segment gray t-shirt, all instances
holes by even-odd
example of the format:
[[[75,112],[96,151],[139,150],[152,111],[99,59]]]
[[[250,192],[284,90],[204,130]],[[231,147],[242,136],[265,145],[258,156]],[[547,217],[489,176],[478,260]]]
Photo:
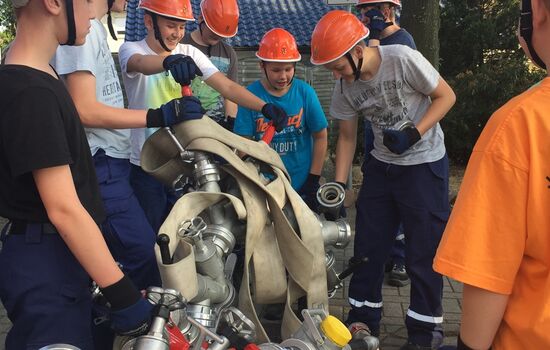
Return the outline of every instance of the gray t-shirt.
[[[77,71],[86,71],[92,73],[96,80],[96,97],[97,101],[112,107],[124,108],[124,103],[121,85],[117,74],[116,67],[107,42],[107,33],[100,20],[94,19],[91,23],[90,33],[86,36],[86,43],[81,46],[59,46],[51,63],[62,77]],[[129,159],[130,153],[130,129],[85,128],[86,134],[92,155],[102,148],[108,156],[121,159]]]
[[[439,123],[434,126],[423,135],[422,139],[401,155],[390,152],[383,144],[383,135],[382,130],[394,128],[405,120],[409,120],[416,124],[421,120],[431,103],[429,96],[437,86],[439,81],[439,74],[419,52],[403,45],[378,46],[381,57],[381,64],[378,71],[374,77],[367,81],[360,80],[350,83],[343,80],[337,81],[333,93],[329,116],[336,119],[347,120],[362,116],[371,122],[374,134],[374,149],[371,153],[377,160],[398,165],[413,165],[436,161],[442,158],[446,152],[444,144],[444,136]]]

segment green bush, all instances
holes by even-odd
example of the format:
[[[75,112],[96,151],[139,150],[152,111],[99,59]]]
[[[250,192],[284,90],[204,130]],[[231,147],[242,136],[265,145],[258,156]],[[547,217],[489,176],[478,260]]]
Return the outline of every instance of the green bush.
[[[441,74],[453,88],[457,96],[457,103],[441,123],[445,133],[447,150],[452,161],[457,164],[465,164],[468,160],[473,147],[488,119],[496,110],[512,97],[527,89],[543,77],[542,71],[535,68],[530,64],[520,48],[516,36],[519,13],[519,0],[444,0],[441,16],[440,44]]]

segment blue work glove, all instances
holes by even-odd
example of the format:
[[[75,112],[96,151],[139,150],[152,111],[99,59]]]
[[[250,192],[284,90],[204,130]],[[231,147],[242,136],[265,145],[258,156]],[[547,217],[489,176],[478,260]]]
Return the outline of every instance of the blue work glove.
[[[305,182],[301,188],[299,192],[300,195],[304,201],[313,212],[318,212],[319,203],[316,196],[317,192],[320,187],[319,180],[321,175],[315,175],[310,173],[307,178]]]
[[[163,62],[163,67],[166,71],[170,71],[171,74],[177,83],[181,85],[189,85],[193,79],[197,76],[202,76],[203,74],[197,66],[191,57],[181,54],[174,54],[166,57]]]
[[[392,153],[399,154],[403,153],[413,145],[421,139],[420,133],[416,127],[409,126],[401,130],[383,130],[383,143]]]
[[[379,40],[381,32],[386,28],[392,24],[387,22],[384,16],[380,10],[376,9],[371,9],[364,14],[364,18],[365,17],[369,19],[367,26],[370,32],[369,39],[374,39]]]
[[[270,103],[267,103],[262,107],[261,111],[264,116],[272,122],[277,132],[279,132],[287,126],[288,122],[288,116],[284,110],[274,104]]]
[[[138,336],[147,333],[151,319],[152,309],[153,311],[153,305],[144,298],[140,298],[136,303],[124,309],[115,311],[111,311],[110,315],[111,323],[111,327],[116,334],[127,336]]]
[[[103,294],[111,306],[110,318],[111,322],[111,327],[116,333],[121,335],[136,336],[146,333],[148,331],[153,305],[143,298],[140,292],[128,277],[124,276],[121,280],[111,285],[101,289]]]
[[[202,118],[205,112],[198,98],[191,96],[186,96],[172,100],[160,106],[160,108],[148,110],[146,118],[147,127],[168,127],[184,121]]]

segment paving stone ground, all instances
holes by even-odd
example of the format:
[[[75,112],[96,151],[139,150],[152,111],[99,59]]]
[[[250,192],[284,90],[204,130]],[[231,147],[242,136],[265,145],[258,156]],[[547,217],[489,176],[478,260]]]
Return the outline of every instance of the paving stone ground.
[[[380,350],[396,350],[407,341],[407,333],[404,322],[409,300],[410,286],[398,288],[384,284],[383,291],[384,305],[380,339],[381,343]],[[461,313],[461,306],[462,284],[444,277],[444,289],[443,302],[444,314],[445,344],[456,344],[456,339]],[[349,278],[344,285],[330,301],[330,313],[343,321],[349,310],[349,306],[347,300]],[[342,271],[347,261],[353,254],[353,246],[351,244],[343,250],[332,249],[335,254],[337,271]],[[4,350],[4,341],[11,324],[6,315],[4,308],[0,306],[0,350]],[[354,210],[348,210],[351,227],[354,227]],[[6,220],[0,218],[1,228]]]

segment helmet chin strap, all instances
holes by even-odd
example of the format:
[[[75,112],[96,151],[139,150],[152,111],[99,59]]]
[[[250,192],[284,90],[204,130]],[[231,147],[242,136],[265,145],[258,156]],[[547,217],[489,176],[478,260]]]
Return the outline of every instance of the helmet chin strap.
[[[113,26],[111,13],[111,9],[115,1],[116,0],[107,0],[108,8],[108,13],[107,11],[108,18],[107,16],[107,21],[109,32],[111,36],[115,41],[118,40]]]
[[[167,47],[162,38],[158,24],[157,16],[158,15],[152,12],[149,12],[150,15],[152,19],[154,32],[155,39],[158,40],[161,46],[165,51],[170,52],[172,51]]]
[[[520,19],[520,35],[525,41],[530,55],[532,60],[535,64],[541,68],[546,70],[546,65],[538,55],[532,43],[533,26],[532,22],[533,20],[531,4],[531,0],[522,0],[522,9]]]
[[[200,22],[198,26],[200,35],[203,42],[207,43],[208,45],[207,50],[207,57],[211,57],[211,51],[212,45],[209,44],[206,41],[204,38],[204,36],[202,26],[204,22],[204,20]]]
[[[107,26],[109,29],[109,34],[111,34],[111,38],[113,38],[113,40],[118,40],[118,38],[116,36],[115,29],[113,26],[113,19],[111,16],[111,7],[112,9],[114,2],[115,4],[115,0],[107,0]]]
[[[357,66],[355,63],[353,59],[351,54],[348,51],[345,55],[345,56],[348,60],[352,68],[354,75],[354,80],[357,81],[360,77],[363,60],[363,57],[359,58]]]
[[[67,42],[62,45],[67,45],[71,46],[75,44],[76,38],[76,26],[74,16],[73,4],[73,0],[65,0],[66,10],[67,23],[68,31],[68,35]]]

